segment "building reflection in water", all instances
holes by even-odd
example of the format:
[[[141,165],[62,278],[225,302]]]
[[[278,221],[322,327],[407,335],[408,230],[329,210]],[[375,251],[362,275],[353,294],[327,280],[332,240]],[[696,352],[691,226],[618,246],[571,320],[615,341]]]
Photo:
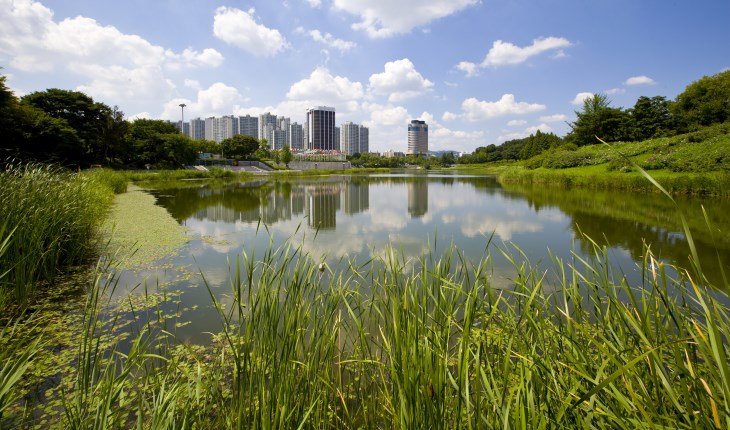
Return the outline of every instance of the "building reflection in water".
[[[412,218],[421,218],[428,212],[428,183],[424,180],[415,180],[406,182],[408,195],[408,211]]]
[[[204,205],[195,209],[192,215],[195,219],[232,223],[239,222],[250,224],[261,222],[267,225],[306,216],[308,226],[314,229],[327,230],[335,229],[337,212],[341,210],[349,216],[369,210],[369,182],[336,181],[295,185],[288,183],[278,183],[274,186],[268,185],[243,189],[238,186],[223,192],[203,189],[195,191],[201,201],[205,201]]]

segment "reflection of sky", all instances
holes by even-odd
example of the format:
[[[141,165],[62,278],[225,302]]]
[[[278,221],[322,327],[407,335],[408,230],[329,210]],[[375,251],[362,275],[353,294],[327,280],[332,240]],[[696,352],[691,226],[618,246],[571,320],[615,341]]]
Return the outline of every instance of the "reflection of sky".
[[[538,210],[520,195],[506,193],[494,183],[480,183],[478,178],[460,179],[456,176],[449,182],[423,177],[389,177],[380,175],[377,179],[331,178],[320,182],[309,180],[291,182],[287,187],[263,185],[237,199],[234,193],[204,192],[205,200],[194,202],[195,194],[187,193],[176,202],[178,213],[194,213],[182,217],[191,239],[180,256],[167,264],[186,268],[180,271],[170,268],[157,272],[123,273],[118,291],[127,292],[147,282],[151,287],[159,283],[176,285],[183,291],[182,301],[200,304],[200,308],[190,315],[191,320],[206,320],[211,331],[217,323],[210,304],[210,294],[200,280],[199,272],[203,272],[212,293],[224,303],[230,303],[231,275],[243,252],[256,262],[272,246],[276,249],[287,243],[318,262],[326,260],[330,267],[345,267],[348,258],[364,262],[374,257],[382,258],[388,245],[392,245],[394,253],[403,259],[403,268],[407,271],[415,269],[421,256],[429,254],[437,260],[452,244],[469,261],[476,263],[490,256],[492,264],[489,276],[492,286],[509,289],[516,275],[515,267],[495,248],[507,249],[521,263],[521,253],[527,255],[530,265],[548,274],[553,268],[547,251],[564,262],[572,261],[572,252],[582,255],[581,241],[572,227],[573,219],[555,206],[543,206]],[[632,280],[639,276],[631,253],[619,248],[609,248],[611,263],[617,265]],[[315,230],[307,216],[314,211],[319,219],[327,222],[327,228]],[[181,330],[196,337],[199,328],[188,327]],[[185,212],[187,200],[191,206]],[[222,200],[214,200],[219,193]]]

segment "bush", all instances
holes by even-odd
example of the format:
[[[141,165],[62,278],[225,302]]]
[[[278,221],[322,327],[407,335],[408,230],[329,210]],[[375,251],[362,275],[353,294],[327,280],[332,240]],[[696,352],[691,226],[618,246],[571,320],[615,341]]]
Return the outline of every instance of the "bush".
[[[591,161],[593,157],[591,154],[587,154],[583,152],[571,151],[559,151],[549,155],[543,164],[543,167],[554,169],[562,169],[574,167],[578,167],[592,164]]]

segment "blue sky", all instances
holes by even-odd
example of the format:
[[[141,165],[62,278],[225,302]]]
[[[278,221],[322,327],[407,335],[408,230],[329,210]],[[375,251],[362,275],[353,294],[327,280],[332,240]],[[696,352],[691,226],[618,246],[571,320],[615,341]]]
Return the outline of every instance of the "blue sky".
[[[565,135],[585,93],[606,92],[615,107],[630,108],[641,95],[674,98],[692,81],[730,69],[730,1],[724,0],[275,0],[260,1],[180,0],[0,0],[0,66],[10,88],[20,95],[49,88],[76,89],[110,105],[118,105],[128,118],[141,117],[180,120],[180,103],[186,103],[185,118],[270,112],[303,123],[307,107],[323,105],[336,107],[337,122],[351,121],[369,126],[372,151],[406,150],[407,123],[414,118],[428,121],[430,149],[467,151],[542,131]]]

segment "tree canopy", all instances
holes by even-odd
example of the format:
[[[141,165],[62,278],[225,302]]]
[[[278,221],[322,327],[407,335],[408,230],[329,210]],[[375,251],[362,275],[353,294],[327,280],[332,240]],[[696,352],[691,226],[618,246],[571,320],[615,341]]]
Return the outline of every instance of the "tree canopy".
[[[235,135],[226,139],[221,142],[221,149],[225,157],[240,159],[248,159],[252,158],[254,153],[259,149],[260,142],[255,137],[244,135]]]

